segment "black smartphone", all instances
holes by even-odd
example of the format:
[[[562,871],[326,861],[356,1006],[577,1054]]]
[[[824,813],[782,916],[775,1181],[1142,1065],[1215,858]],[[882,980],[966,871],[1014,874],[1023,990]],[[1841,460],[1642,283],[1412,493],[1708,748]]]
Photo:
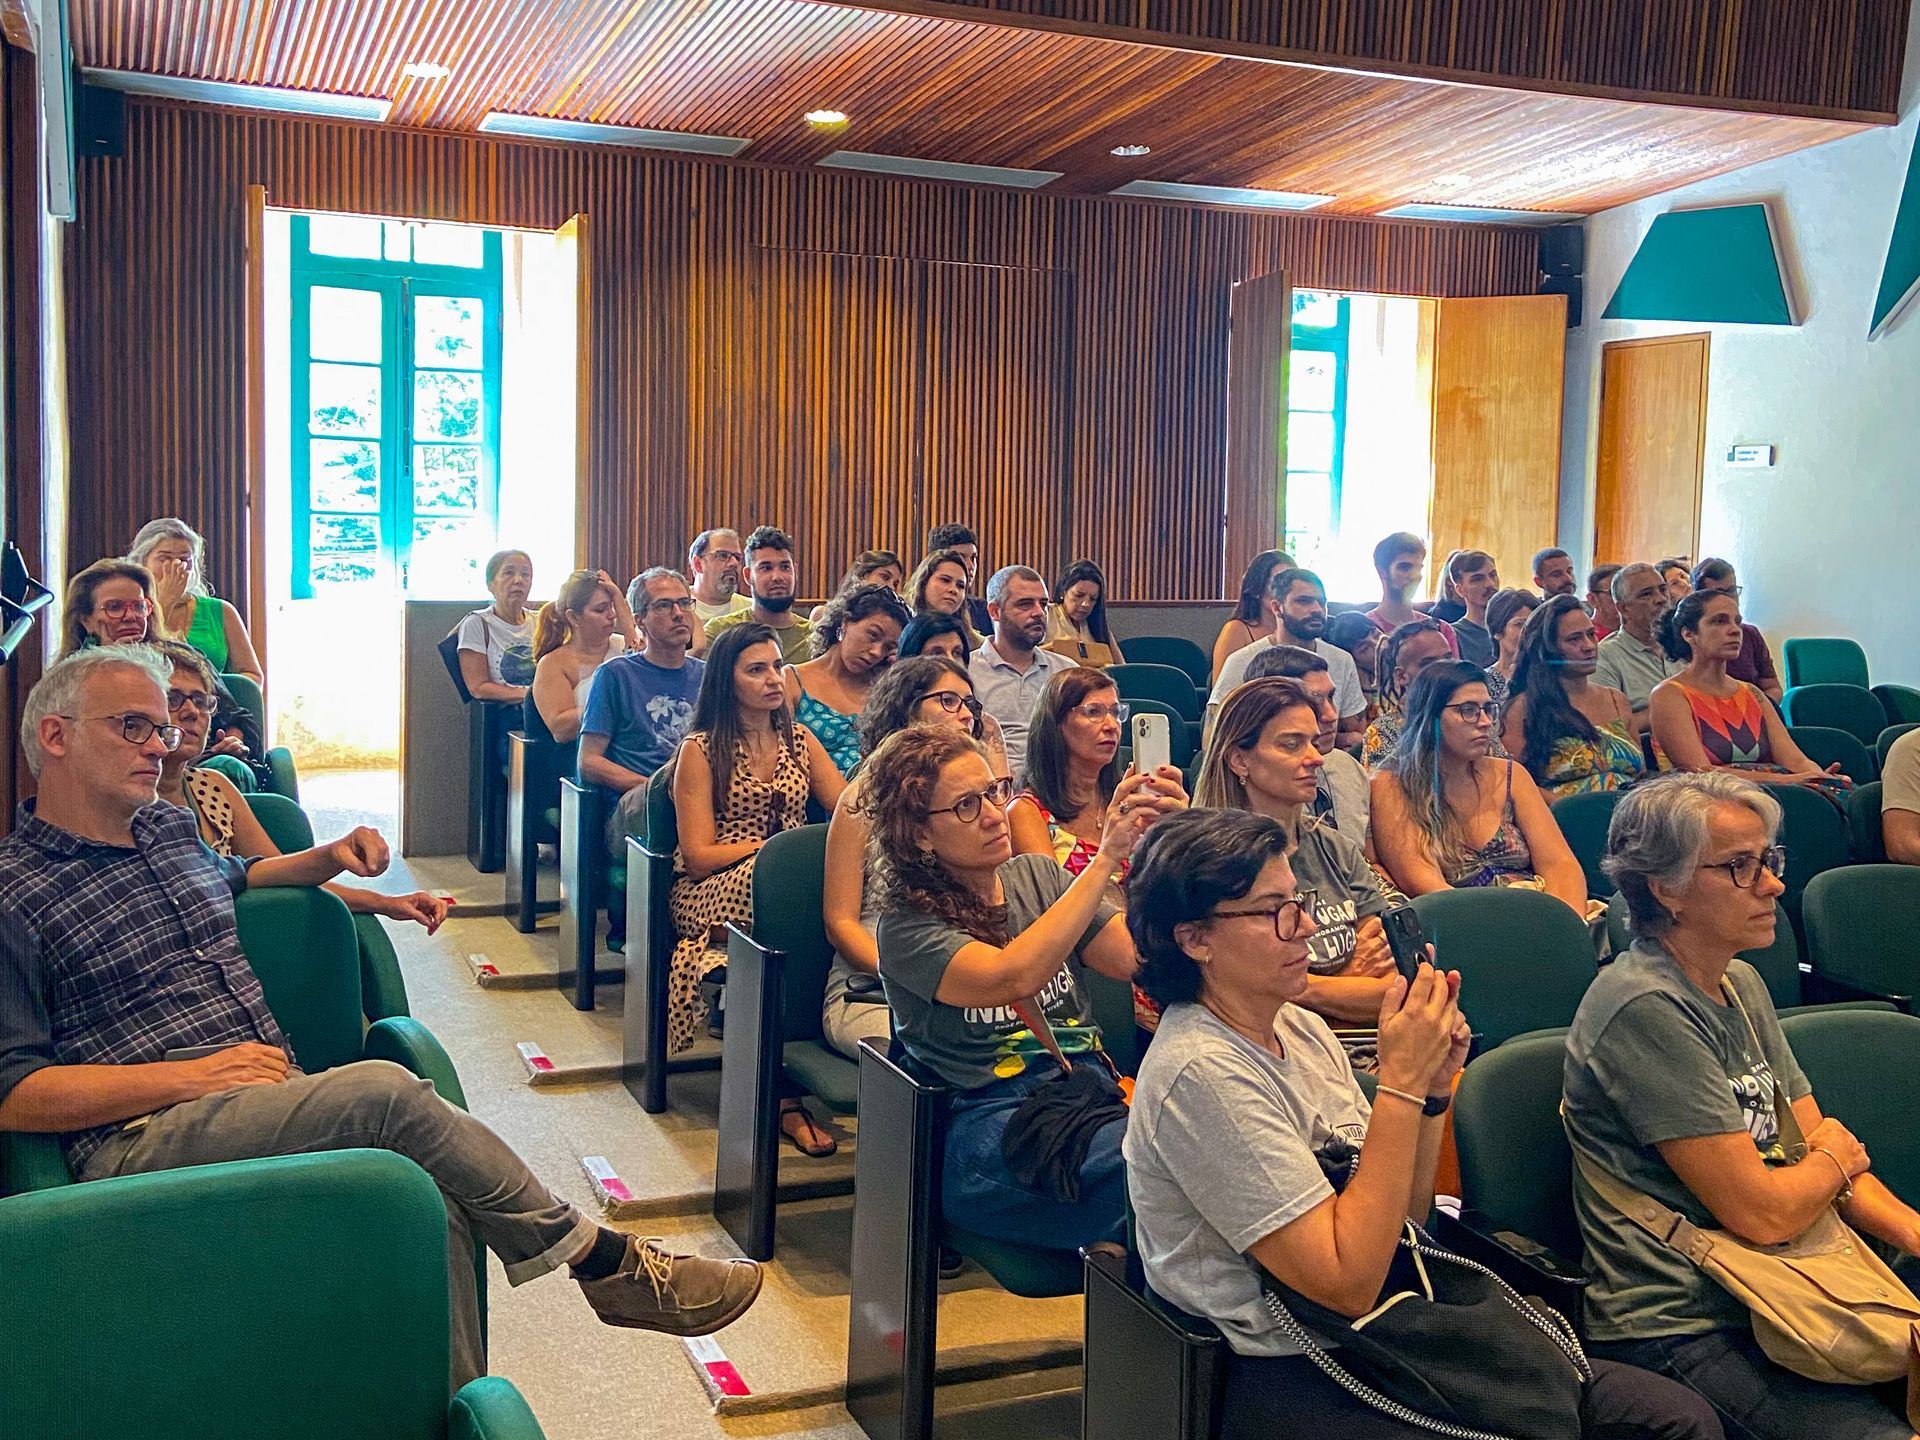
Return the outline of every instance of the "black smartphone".
[[[1411,984],[1416,976],[1419,965],[1428,961],[1426,936],[1417,911],[1411,904],[1400,904],[1387,910],[1381,920],[1399,973]]]

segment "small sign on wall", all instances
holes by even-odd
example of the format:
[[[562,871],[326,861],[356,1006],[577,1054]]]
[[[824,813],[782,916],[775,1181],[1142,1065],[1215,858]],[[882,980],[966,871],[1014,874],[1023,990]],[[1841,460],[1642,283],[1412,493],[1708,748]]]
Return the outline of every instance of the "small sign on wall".
[[[1775,463],[1775,447],[1771,445],[1738,445],[1730,448],[1727,455],[1727,466],[1737,468],[1772,468]]]

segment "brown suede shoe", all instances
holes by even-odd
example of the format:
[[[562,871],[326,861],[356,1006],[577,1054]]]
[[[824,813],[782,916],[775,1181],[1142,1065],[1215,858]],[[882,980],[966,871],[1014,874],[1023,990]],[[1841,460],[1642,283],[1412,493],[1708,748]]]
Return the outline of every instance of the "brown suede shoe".
[[[594,1281],[578,1280],[587,1300],[605,1324],[687,1336],[705,1335],[719,1330],[744,1314],[757,1298],[763,1280],[761,1266],[750,1260],[723,1260],[670,1254],[654,1240],[629,1237],[625,1255],[613,1276]]]

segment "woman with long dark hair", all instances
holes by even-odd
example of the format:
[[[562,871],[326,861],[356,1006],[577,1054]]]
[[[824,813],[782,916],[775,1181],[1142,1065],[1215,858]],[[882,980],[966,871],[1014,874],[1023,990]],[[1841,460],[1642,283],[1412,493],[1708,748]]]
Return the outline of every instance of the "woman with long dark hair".
[[[873,682],[893,661],[901,630],[911,617],[898,595],[885,585],[870,583],[833,599],[811,637],[814,658],[784,671],[787,699],[797,721],[814,733],[843,775],[850,775],[862,756],[857,722]]]
[[[1585,877],[1530,775],[1513,760],[1491,755],[1499,709],[1490,700],[1483,670],[1458,660],[1429,666],[1407,696],[1404,732],[1372,781],[1372,828],[1379,859],[1395,883],[1408,895],[1494,885],[1524,885],[1556,895],[1585,919],[1587,908]]]
[[[1024,789],[1014,797],[1007,814],[1015,854],[1043,854],[1053,857],[1068,873],[1077,875],[1098,850],[1110,805],[1122,772],[1118,751],[1128,710],[1112,680],[1099,671],[1082,665],[1053,676],[1036,705],[1028,735]]]
[[[904,597],[915,615],[939,615],[952,617],[961,625],[968,653],[980,647],[981,638],[974,633],[969,617],[968,592],[970,571],[966,557],[959,550],[950,548],[931,551],[913,572]]]
[[[1503,710],[1502,733],[1506,750],[1524,763],[1549,802],[1570,794],[1623,789],[1644,775],[1644,759],[1633,728],[1632,707],[1624,693],[1593,682],[1598,644],[1593,621],[1575,595],[1550,597],[1531,614],[1522,632],[1509,700]]]
[[[1540,597],[1523,588],[1504,588],[1493,594],[1486,607],[1486,622],[1495,650],[1492,662],[1487,668],[1489,687],[1495,703],[1505,705],[1511,689],[1511,683],[1518,658],[1520,640],[1527,620],[1540,603]]]
[[[928,612],[914,614],[902,631],[896,654],[898,659],[928,656],[953,660],[965,666],[971,653],[967,643],[970,631],[965,621],[957,616]]]
[[[1098,565],[1089,558],[1073,562],[1060,577],[1054,589],[1055,602],[1048,610],[1047,648],[1088,666],[1099,667],[1126,662],[1118,641],[1110,633],[1106,613],[1106,580]]]
[[[1266,602],[1269,582],[1276,569],[1293,567],[1294,560],[1280,550],[1267,550],[1256,555],[1244,571],[1233,613],[1224,623],[1214,643],[1212,653],[1212,675],[1217,679],[1227,658],[1237,651],[1260,639],[1272,637],[1274,627]]]

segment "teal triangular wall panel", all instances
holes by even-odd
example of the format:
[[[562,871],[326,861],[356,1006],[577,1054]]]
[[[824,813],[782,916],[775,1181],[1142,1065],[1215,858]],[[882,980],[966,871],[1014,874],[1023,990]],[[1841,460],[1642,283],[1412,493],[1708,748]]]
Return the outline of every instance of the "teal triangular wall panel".
[[[1766,205],[1751,204],[1670,212],[1657,216],[1626,270],[1602,318],[1613,319],[1796,325],[1781,272]]]
[[[1915,141],[1895,219],[1886,262],[1874,307],[1869,339],[1877,338],[1920,291],[1920,131],[1916,131]]]

